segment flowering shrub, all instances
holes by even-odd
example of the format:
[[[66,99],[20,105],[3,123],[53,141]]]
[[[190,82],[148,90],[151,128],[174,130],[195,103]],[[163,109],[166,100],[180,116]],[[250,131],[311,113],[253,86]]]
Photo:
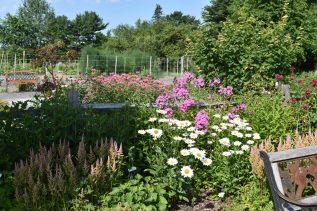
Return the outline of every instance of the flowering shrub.
[[[117,102],[121,103],[125,102],[134,103],[152,103],[155,98],[167,89],[167,86],[162,83],[162,82],[155,80],[148,76],[144,77],[141,77],[137,75],[129,74],[123,74],[119,75],[113,74],[109,76],[100,76],[92,78],[88,82],[84,83],[81,81],[78,82],[78,88],[81,92],[81,96],[83,97],[83,102],[88,103],[113,103]]]
[[[215,102],[220,101],[228,103],[230,99],[233,94],[233,87],[229,86],[225,87],[221,86],[221,81],[217,78],[207,84],[204,79],[199,77],[197,79],[191,72],[185,72],[180,79],[175,81],[174,87],[171,91],[167,91],[162,95],[158,96],[156,99],[156,105],[162,109],[177,110],[185,113],[191,108],[201,104],[202,103],[206,104]]]
[[[211,187],[216,190],[228,193],[232,193],[241,185],[248,181],[251,174],[251,168],[248,159],[250,148],[260,139],[260,135],[254,132],[253,129],[246,120],[240,118],[237,113],[232,119],[227,115],[216,114],[212,115],[203,110],[198,112],[195,117],[195,121],[184,120],[180,120],[173,118],[164,118],[167,113],[165,110],[157,110],[158,115],[149,119],[148,123],[151,128],[139,130],[138,133],[142,138],[146,144],[151,146],[146,149],[160,148],[160,154],[148,153],[147,158],[150,166],[155,164],[149,163],[159,156],[170,169],[180,182],[187,191],[190,190],[185,188],[184,184],[201,185],[205,187]],[[167,169],[165,174],[170,173]]]
[[[302,75],[304,76],[299,76],[295,77],[294,75],[288,77],[285,81],[286,83],[290,84],[291,92],[291,98],[289,101],[290,104],[299,108],[302,110],[303,116],[308,116],[310,120],[310,121],[313,125],[317,125],[317,114],[316,116],[317,107],[316,103],[317,99],[317,82],[316,75],[312,74],[306,74],[306,73]]]

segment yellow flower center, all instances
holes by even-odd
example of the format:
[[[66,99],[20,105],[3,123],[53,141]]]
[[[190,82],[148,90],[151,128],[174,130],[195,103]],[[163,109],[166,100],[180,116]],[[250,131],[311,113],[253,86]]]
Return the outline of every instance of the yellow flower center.
[[[185,171],[185,174],[189,174],[190,172],[190,170],[189,169],[185,169],[184,173]]]

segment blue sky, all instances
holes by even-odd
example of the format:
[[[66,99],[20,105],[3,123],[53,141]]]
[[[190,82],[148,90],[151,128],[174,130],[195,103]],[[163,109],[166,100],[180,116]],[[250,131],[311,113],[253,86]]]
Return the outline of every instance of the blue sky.
[[[55,11],[56,15],[65,15],[69,17],[69,19],[73,19],[76,15],[85,11],[95,11],[98,15],[102,17],[104,22],[109,24],[106,30],[115,28],[118,24],[126,24],[133,25],[139,17],[142,20],[150,20],[153,14],[156,4],[160,4],[162,6],[164,14],[169,14],[174,11],[181,11],[185,14],[194,16],[201,20],[202,8],[210,3],[210,0],[48,0]],[[18,6],[21,4],[22,0],[0,0],[0,19],[4,18],[6,13],[14,14]]]

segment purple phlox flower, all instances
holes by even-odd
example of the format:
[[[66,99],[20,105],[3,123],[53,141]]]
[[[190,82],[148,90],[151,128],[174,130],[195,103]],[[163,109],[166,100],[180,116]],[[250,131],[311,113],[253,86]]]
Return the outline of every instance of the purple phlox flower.
[[[203,78],[199,77],[200,78],[195,79],[195,86],[198,88],[203,88],[205,85],[205,80]]]
[[[228,113],[227,115],[230,120],[231,118],[231,120],[235,118],[237,116],[233,113]]]
[[[219,94],[229,97],[232,95],[233,95],[233,87],[232,86],[229,86],[225,87],[220,87],[220,89],[218,91]]]
[[[186,86],[187,82],[185,80],[181,79],[179,79],[178,81],[177,79],[176,86],[174,87],[183,88]]]
[[[208,95],[208,99],[212,99],[213,97],[213,95],[209,94]]]
[[[191,99],[187,99],[185,100],[179,105],[179,109],[183,112],[185,113],[191,106],[195,106],[196,104],[197,103],[193,100]]]
[[[204,112],[206,111],[199,111],[196,116],[195,119],[195,128],[198,129],[204,129],[208,126],[208,122],[209,120],[208,115]]]
[[[171,118],[173,116],[173,112],[172,108],[166,108],[163,110],[167,113],[166,114],[165,113],[166,117]]]
[[[231,113],[235,114],[235,113],[239,112],[240,108],[239,110],[239,107],[234,107],[231,109]]]
[[[159,108],[163,108],[165,107],[167,102],[170,98],[170,95],[166,94],[162,95],[161,95],[156,98],[156,104]]]
[[[242,103],[239,105],[239,109],[241,110],[245,110],[247,108],[246,104]]]
[[[183,80],[187,83],[193,80],[194,80],[195,77],[194,76],[191,72],[184,72],[181,78],[181,80]]]
[[[178,97],[182,98],[182,97],[187,99],[188,97],[189,99],[189,93],[187,89],[186,88],[182,88],[176,87],[173,89],[173,95],[174,97]]]
[[[208,83],[208,86],[211,87],[219,85],[221,82],[222,81],[218,78],[215,78],[214,81]]]

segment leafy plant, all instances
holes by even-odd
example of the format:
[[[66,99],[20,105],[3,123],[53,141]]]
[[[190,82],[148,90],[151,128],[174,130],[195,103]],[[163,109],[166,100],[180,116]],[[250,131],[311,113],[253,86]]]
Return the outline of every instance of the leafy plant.
[[[166,198],[167,194],[164,188],[167,188],[159,183],[153,184],[149,182],[149,178],[145,178],[143,179],[141,175],[136,175],[135,178],[119,186],[114,188],[110,193],[101,196],[102,208],[104,210],[110,210],[120,204],[129,208],[129,210],[166,210],[168,206],[168,202]]]

